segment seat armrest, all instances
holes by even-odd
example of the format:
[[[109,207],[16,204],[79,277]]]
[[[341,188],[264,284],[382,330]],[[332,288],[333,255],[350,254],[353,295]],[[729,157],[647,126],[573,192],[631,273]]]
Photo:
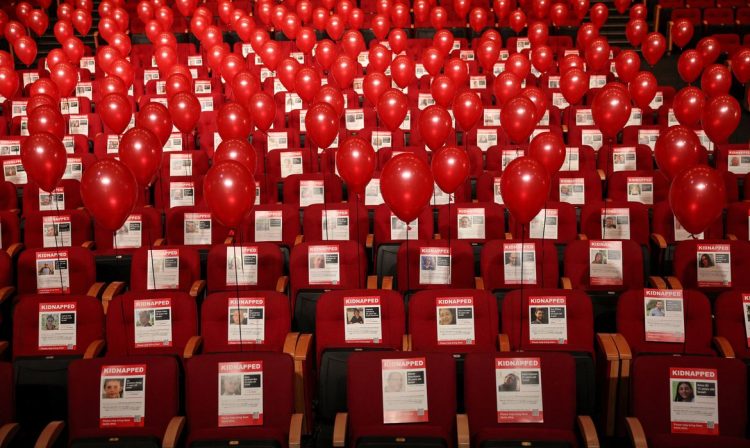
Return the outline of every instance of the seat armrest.
[[[277,292],[284,294],[288,291],[287,290],[289,282],[289,277],[287,276],[280,276],[277,281],[276,289],[276,293]]]
[[[470,448],[470,437],[468,416],[465,414],[456,414],[457,436],[457,448]]]
[[[615,435],[617,411],[618,384],[620,376],[620,359],[618,350],[611,334],[598,333],[596,336],[596,349],[597,369],[601,374],[598,379],[601,401],[601,409],[600,422],[604,432],[608,437]]]
[[[189,359],[196,355],[199,351],[202,345],[203,339],[201,336],[195,335],[190,337],[184,349],[183,358],[185,359]]]
[[[311,353],[313,334],[301,333],[298,339],[295,348],[294,356],[296,361],[305,361]]]
[[[513,238],[513,236],[511,232],[505,232],[505,239],[508,240],[512,240]]]
[[[378,278],[376,275],[372,275],[367,277],[367,280],[366,289],[370,290],[374,290],[378,289]]]
[[[666,250],[667,246],[666,240],[662,235],[654,233],[653,234],[652,232],[651,237],[652,242],[654,242],[658,248],[662,250]]]
[[[577,425],[579,429],[582,439],[586,448],[599,448],[600,446],[596,428],[593,421],[590,416],[577,416]]]
[[[597,348],[601,350],[601,352],[604,356],[607,361],[614,361],[619,360],[619,352],[611,334],[597,333],[596,338]]]
[[[155,247],[161,246],[165,245],[166,242],[164,238],[159,238],[154,241],[152,245]]]
[[[366,238],[366,245],[365,245],[367,249],[372,249],[374,245],[374,235],[372,234],[368,234]]]
[[[291,416],[289,431],[289,442],[288,444],[289,448],[300,448],[301,444],[302,428],[304,417],[302,413],[296,413]]]
[[[6,423],[0,427],[0,448],[5,448],[9,447],[15,435],[18,431],[21,426],[17,423]]]
[[[179,446],[179,442],[187,419],[183,416],[174,416],[170,421],[167,427],[162,443],[162,448],[175,448]]]
[[[92,359],[100,356],[104,350],[106,344],[103,339],[98,339],[91,342],[88,346],[83,356],[83,359]]]
[[[735,353],[730,343],[725,337],[721,336],[713,336],[713,342],[720,356],[727,358],[736,358]]]
[[[295,237],[294,246],[296,246],[304,242],[304,236],[300,234]]]
[[[104,294],[106,290],[107,285],[101,281],[96,283],[92,284],[88,291],[86,295],[99,299],[104,299]]]
[[[560,280],[562,289],[568,290],[572,290],[572,283],[569,277],[561,277]]]
[[[602,169],[597,169],[597,173],[601,181],[607,180],[606,179],[606,172]]]
[[[626,417],[625,420],[626,425],[628,434],[634,448],[648,448],[647,439],[645,433],[641,424],[637,417]]]
[[[738,239],[736,235],[734,234],[727,234],[726,236],[728,240],[735,241]]]
[[[196,298],[200,296],[205,291],[206,285],[206,281],[204,280],[196,280],[192,285],[189,292],[190,296]]]
[[[511,352],[509,337],[507,334],[500,333],[502,334],[498,334],[498,350],[501,352]]]
[[[333,447],[345,447],[346,441],[346,433],[347,427],[348,413],[337,413],[335,419],[333,434]]]
[[[96,247],[94,242],[92,241],[86,241],[81,244],[81,246],[85,249],[94,250],[95,248]]]
[[[666,282],[662,277],[656,276],[649,276],[649,285],[654,288],[664,290],[668,289]]]
[[[102,301],[108,303],[112,301],[114,297],[123,293],[125,289],[125,283],[116,281],[109,284],[104,291],[102,295]]]
[[[230,236],[232,235],[226,237],[223,244],[226,245],[233,245],[234,243],[234,236]]]
[[[563,124],[562,126],[561,124],[561,129],[563,133],[567,133],[569,132],[569,128],[568,125]]]
[[[283,347],[283,352],[293,357],[294,357],[298,339],[300,334],[296,332],[291,332],[287,334]]]
[[[53,421],[48,423],[39,436],[34,446],[36,448],[50,448],[54,446],[56,442],[63,430],[65,426],[65,421]]]
[[[435,233],[433,236],[433,239],[436,240],[441,240],[442,238],[440,234],[439,233]]]
[[[578,240],[580,240],[584,241],[588,240],[588,239],[587,235],[583,233],[579,233],[578,236]]]
[[[481,277],[475,277],[475,288],[478,290],[485,290],[483,278]]]
[[[382,282],[381,289],[386,290],[392,290],[393,288],[393,277],[389,276],[384,276],[382,280]]]
[[[681,283],[677,277],[672,276],[668,276],[669,277],[666,277],[667,284],[668,284],[670,289],[674,289],[675,290],[679,289],[683,289],[683,287]]]
[[[411,344],[412,344],[411,336],[407,334],[404,334],[402,338],[402,351],[411,351],[412,348]]]
[[[294,353],[294,385],[295,389],[294,394],[295,408],[295,412],[305,414],[306,420],[304,426],[307,432],[311,431],[312,425],[312,416],[308,412],[307,390],[308,392],[310,385],[305,382],[313,381],[310,364],[313,362],[313,334],[299,334]]]
[[[15,287],[11,286],[8,286],[0,288],[0,304],[1,304],[14,295],[16,291]]]
[[[627,341],[621,333],[615,333],[610,335],[616,347],[618,353],[619,359],[628,361],[633,359],[632,351]]]
[[[15,258],[16,256],[20,254],[20,253],[25,247],[23,243],[14,243],[7,248],[6,251],[11,258]]]

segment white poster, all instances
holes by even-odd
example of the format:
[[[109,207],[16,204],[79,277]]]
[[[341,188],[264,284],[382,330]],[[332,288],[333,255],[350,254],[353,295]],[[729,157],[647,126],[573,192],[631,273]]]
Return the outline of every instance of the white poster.
[[[424,422],[429,421],[427,392],[426,360],[423,356],[419,358],[383,359],[381,364],[383,408],[384,424]]]
[[[599,241],[591,240],[589,248],[590,282],[591,285],[623,285],[622,241]]]
[[[673,218],[675,241],[683,241],[695,238],[696,239],[700,240],[704,239],[704,232],[694,235],[690,234],[679,222],[675,216]]]
[[[181,206],[195,206],[195,191],[193,181],[188,182],[170,182],[170,208],[173,208]]]
[[[493,199],[496,204],[504,205],[504,200],[502,196],[501,177],[493,177]]]
[[[451,195],[445,193],[435,182],[433,192],[432,206],[447,205],[452,200]]]
[[[592,147],[596,152],[600,149],[603,144],[603,135],[599,130],[595,129],[581,129],[581,141],[583,145]]]
[[[324,180],[302,180],[300,183],[300,207],[306,207],[315,204],[323,204],[325,201],[324,197],[325,193]]]
[[[192,157],[190,153],[176,153],[169,155],[169,164],[170,170],[169,172],[171,177],[191,177],[193,172]]]
[[[179,152],[183,150],[183,138],[181,133],[177,132],[178,133],[172,133],[163,147],[163,152]],[[183,162],[182,166],[178,165],[175,165],[176,173],[182,172],[184,173],[188,169],[186,165],[188,163]],[[192,176],[192,161],[191,159],[190,168],[190,174],[174,174],[174,176]],[[218,148],[218,145],[215,145],[214,148]]]
[[[501,170],[505,170],[510,163],[516,159],[524,156],[524,150],[520,149],[515,150],[511,149],[509,150],[502,150],[501,155]]]
[[[227,327],[228,331],[227,340],[230,345],[245,344],[262,344],[265,339],[265,298],[261,297],[239,297],[239,298],[228,298],[228,323]]]
[[[627,171],[631,171],[636,170],[636,147],[618,147],[612,149],[612,166],[614,172]]]
[[[226,277],[225,281],[227,286],[242,285],[257,285],[258,263],[258,255],[256,246],[227,246],[226,251],[226,262],[225,271]]]
[[[65,210],[65,198],[64,189],[61,187],[57,187],[52,193],[48,193],[40,189],[39,192],[39,211],[46,211]]]
[[[533,285],[537,283],[536,272],[535,243],[503,243],[504,276],[506,284],[528,284]]]
[[[263,362],[259,360],[244,362],[224,362],[218,364],[218,427],[254,426],[263,425]]]
[[[349,210],[322,210],[322,240],[328,241],[333,240],[350,240],[349,230],[350,221],[349,214]]]
[[[477,146],[483,151],[487,151],[490,147],[498,145],[497,129],[477,129]]]
[[[716,369],[674,367],[670,369],[670,407],[671,433],[710,435],[719,435],[718,394],[718,377]]]
[[[70,284],[68,264],[68,253],[65,249],[60,251],[49,251],[37,252],[36,257],[36,267],[37,289],[37,294],[66,294],[70,292]]]
[[[139,248],[142,244],[142,238],[143,218],[141,214],[131,214],[127,219],[121,228],[116,231],[113,240],[113,247],[120,249],[125,248]]]
[[[83,135],[88,137],[89,131],[89,120],[87,115],[71,115],[69,119],[69,134],[76,135]]]
[[[350,109],[345,111],[345,117],[346,129],[352,131],[356,131],[361,130],[365,127],[364,118],[364,109]]]
[[[586,109],[577,109],[575,113],[575,122],[576,126],[594,126],[594,122],[592,112],[590,108]]]
[[[580,164],[580,156],[578,147],[566,147],[566,156],[560,171],[578,171]]]
[[[76,180],[80,181],[82,176],[83,166],[82,159],[79,157],[71,157],[69,156],[67,160],[66,167],[62,179],[69,179]]]
[[[627,198],[628,202],[639,202],[648,205],[652,205],[654,202],[653,187],[653,177],[627,177]]]
[[[436,297],[436,304],[437,326],[437,340],[439,345],[472,345],[476,343],[475,338],[474,311],[474,302],[472,297]]]
[[[458,208],[457,213],[457,218],[458,224],[457,235],[458,239],[485,239],[485,208]]]
[[[609,240],[630,240],[630,217],[628,208],[609,208],[605,207],[600,209],[601,231],[602,239]]]
[[[531,296],[528,301],[529,311],[529,341],[533,344],[566,344],[568,341],[567,324],[567,300],[565,296]]]
[[[747,342],[747,346],[750,347],[750,294],[742,294],[742,305],[743,309],[742,310],[745,327],[745,330]]]
[[[340,260],[339,247],[335,245],[310,246],[308,253],[308,283],[312,285],[319,284],[331,284],[336,285],[340,283]]]
[[[62,215],[58,216],[44,216],[42,222],[43,245],[45,248],[68,247],[72,246],[72,230],[71,217],[68,215]]]
[[[146,364],[138,365],[118,365],[102,366],[100,378],[100,387],[102,391],[99,406],[100,428],[143,427],[145,422],[146,374]]]
[[[585,201],[585,187],[584,178],[559,178],[559,196],[560,202],[564,202],[576,205],[583,205]]]
[[[3,170],[5,182],[6,181],[10,182],[16,185],[23,185],[27,184],[27,175],[25,169],[22,164],[20,157],[19,159],[11,159],[3,161]]]
[[[728,150],[728,171],[734,174],[740,175],[744,175],[750,172],[750,150]]]
[[[38,350],[75,350],[77,347],[77,306],[76,302],[55,302],[51,303],[39,303],[39,317]]]
[[[419,239],[418,223],[418,219],[416,219],[407,225],[406,223],[391,213],[390,220],[390,239],[394,241],[403,240],[414,240]]]
[[[383,148],[392,147],[392,136],[391,132],[387,131],[373,131],[371,134],[371,144],[373,148],[376,152]]]
[[[541,364],[539,358],[495,358],[497,418],[498,423],[543,423],[543,406],[541,376]]]
[[[169,249],[165,250],[149,250],[147,254],[147,290],[170,289],[177,289],[179,286],[179,250],[175,249]]]
[[[255,241],[260,242],[282,242],[283,226],[282,211],[265,211],[257,210],[255,213]]]
[[[501,125],[500,120],[500,109],[489,108],[485,108],[483,115],[483,125],[490,127],[498,127]]]
[[[661,130],[647,129],[638,129],[638,144],[646,145],[654,152],[656,142],[660,134]]]
[[[532,220],[529,225],[529,236],[533,239],[545,239],[556,240],[558,237],[558,226],[559,222],[557,209],[542,209]]]
[[[348,343],[379,343],[382,339],[382,315],[381,300],[379,296],[368,296],[364,297],[344,297],[344,325],[345,341]]]
[[[699,287],[732,287],[731,268],[731,256],[729,244],[697,244],[697,279]]]
[[[136,348],[151,347],[172,347],[172,307],[171,298],[158,298],[138,300],[134,300],[134,320],[135,324],[134,337],[134,345]]]
[[[683,343],[685,340],[685,321],[683,295],[682,290],[672,290],[644,289],[644,309],[645,337],[646,341],[657,342],[666,342]]]
[[[279,153],[281,166],[281,177],[285,178],[291,175],[299,174],[303,174],[303,157],[301,152],[297,151],[291,152],[283,152]]]
[[[210,245],[212,241],[211,238],[212,224],[211,213],[185,213],[183,222],[184,228],[184,245]]]
[[[380,189],[380,180],[376,178],[372,178],[365,188],[365,194],[364,201],[366,206],[375,206],[385,203]]]
[[[419,273],[419,284],[438,284],[447,285],[451,283],[451,256],[449,247],[425,247],[420,248]]]
[[[20,156],[20,150],[21,146],[20,139],[14,139],[12,140],[0,140],[0,156]]]

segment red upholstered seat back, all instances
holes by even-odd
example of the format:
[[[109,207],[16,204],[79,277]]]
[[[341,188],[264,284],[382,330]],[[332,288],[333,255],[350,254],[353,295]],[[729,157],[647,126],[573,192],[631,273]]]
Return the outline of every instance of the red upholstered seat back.
[[[179,261],[179,284],[177,290],[185,292],[189,291],[194,281],[200,280],[200,262],[197,250],[184,246],[161,246],[152,248],[154,251],[169,250],[176,250]],[[148,285],[153,283],[150,279],[154,274],[148,270],[148,258],[154,254],[149,254],[149,248],[144,247],[134,251],[131,264],[130,287],[130,291],[141,292],[148,290]]]
[[[401,292],[425,289],[464,288],[474,288],[473,249],[469,243],[463,241],[451,240],[450,245],[451,262],[450,271],[450,281],[449,285],[433,284],[420,284],[420,254],[422,248],[449,248],[448,240],[439,240],[429,241],[419,240],[411,241],[407,244],[403,243],[399,248],[397,256],[397,287]]]
[[[524,287],[540,287],[555,288],[559,282],[559,272],[557,252],[553,242],[544,240],[522,240],[517,238],[512,240],[497,240],[486,243],[482,250],[480,265],[485,289],[491,291],[513,289],[521,287],[521,279],[506,280],[505,273],[505,251],[507,246],[513,244],[524,244],[526,250],[533,246],[536,264],[536,279],[523,278]],[[522,263],[528,263],[519,257]]]
[[[569,243],[564,254],[564,275],[571,280],[573,289],[583,289],[589,291],[623,291],[644,286],[643,254],[640,246],[636,242],[629,240],[622,241],[622,285],[591,285],[590,280],[590,240],[577,240]]]

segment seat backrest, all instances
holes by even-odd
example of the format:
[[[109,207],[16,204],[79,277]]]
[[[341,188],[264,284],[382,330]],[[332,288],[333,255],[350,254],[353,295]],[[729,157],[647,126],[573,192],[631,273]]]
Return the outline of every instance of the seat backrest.
[[[514,289],[523,284],[532,287],[542,287],[553,288],[557,286],[559,277],[559,272],[557,252],[553,242],[540,240],[523,241],[519,239],[508,240],[490,241],[484,245],[481,255],[480,266],[485,289],[489,291]],[[536,266],[533,270],[529,267],[532,262]],[[533,256],[533,261],[529,258]]]
[[[115,357],[97,358],[85,360],[76,360],[70,363],[68,370],[68,416],[69,440],[73,441],[91,438],[112,437],[149,437],[161,440],[171,419],[179,414],[180,402],[180,386],[178,361],[172,357],[139,357]],[[110,378],[121,385],[126,382],[125,387],[133,387],[133,394],[137,394],[139,386],[144,385],[145,389],[144,411],[139,422],[125,417],[116,419],[100,413],[100,407],[95,403],[106,406],[108,398],[104,398],[103,388],[106,378]]]
[[[13,210],[18,208],[18,200],[16,190],[16,186],[12,183],[1,179],[0,184],[0,192],[3,194],[0,194],[0,210]]]
[[[715,327],[716,335],[726,338],[734,350],[738,358],[743,359],[750,358],[749,336],[746,331],[746,316],[748,316],[749,304],[746,300],[750,300],[750,294],[742,290],[732,290],[720,294],[714,303],[714,309]]]
[[[679,223],[676,219],[667,200],[655,204],[653,208],[652,223],[652,232],[663,236],[668,244],[672,244],[677,240],[681,241],[690,239],[689,233],[680,226],[677,232],[675,228]],[[720,217],[712,224],[702,234],[697,236],[700,239],[721,239],[724,235],[722,218]]]
[[[7,249],[13,244],[21,242],[21,236],[20,221],[17,214],[8,210],[0,210],[0,229],[1,233],[0,238],[0,248]]]
[[[141,292],[149,290],[177,290],[185,292],[189,291],[194,281],[200,279],[200,258],[196,249],[183,246],[160,246],[152,249],[145,247],[137,249],[133,254],[131,264],[130,287],[131,291]]]
[[[94,236],[96,244],[96,250],[97,254],[114,254],[116,249],[117,253],[132,253],[134,250],[143,246],[150,246],[157,240],[163,238],[162,213],[153,207],[137,207],[130,215],[121,229],[117,231],[116,238],[111,231],[103,228],[94,220]]]
[[[485,202],[481,203],[460,203],[452,204],[449,211],[448,206],[438,206],[438,227],[441,237],[448,239],[449,234],[452,238],[463,240],[472,243],[483,243],[490,240],[503,239],[505,230],[504,207],[493,202]]]
[[[207,272],[207,284],[208,292],[246,290],[276,290],[277,282],[284,272],[284,259],[280,248],[274,243],[256,243],[255,244],[233,245],[218,244],[211,247],[208,255]]]
[[[648,246],[650,237],[649,214],[647,206],[636,202],[600,202],[585,205],[581,212],[581,233],[592,239],[629,239],[643,246]]]
[[[240,235],[239,242],[261,242],[266,241],[276,243],[291,248],[294,244],[296,237],[301,234],[299,211],[297,207],[287,204],[270,204],[266,205],[256,205],[251,212],[250,216]]]
[[[658,171],[622,171],[611,174],[608,179],[608,187],[607,196],[610,200],[623,202],[627,201],[634,202],[640,202],[649,205],[666,200],[669,190],[670,182],[662,172]]]
[[[394,215],[387,204],[381,204],[375,210],[374,221],[373,225],[374,229],[374,248],[375,252],[380,244],[398,243],[403,243],[407,235],[407,231],[402,220]],[[428,207],[425,207],[416,220],[416,230],[413,225],[408,235],[410,240],[429,240],[433,238],[434,230],[434,222],[432,210]]]
[[[286,295],[270,291],[240,292],[238,301],[236,292],[227,291],[210,294],[203,302],[201,310],[201,334],[204,340],[202,349],[207,353],[224,353],[240,351],[272,351],[281,352],[291,327],[291,315],[289,301]]]
[[[27,248],[49,248],[79,246],[85,242],[93,240],[91,217],[85,210],[76,209],[63,211],[38,211],[30,212],[25,215],[24,242]]]
[[[653,158],[652,153],[649,147],[645,145],[636,145],[632,146],[624,145],[618,145],[612,146],[608,145],[604,145],[598,153],[597,168],[604,170],[608,176],[615,172],[640,170],[649,171],[653,171]]]
[[[323,290],[364,288],[367,265],[365,250],[354,241],[330,241],[317,243],[302,243],[294,247],[291,253],[290,262],[290,277],[293,301],[300,290]]]
[[[425,289],[464,288],[474,288],[474,265],[473,250],[469,243],[453,239],[450,243],[446,240],[425,241],[419,240],[401,244],[397,254],[397,289],[402,292]]]
[[[203,248],[223,244],[228,235],[230,230],[213,218],[212,214],[207,206],[199,207],[194,207],[187,206],[183,207],[175,207],[166,211],[166,228],[165,235],[167,239],[167,243],[171,245],[185,245]]]
[[[564,254],[564,275],[570,279],[573,289],[579,288],[589,291],[622,291],[633,288],[638,288],[644,286],[644,262],[642,250],[638,243],[628,240],[605,241],[597,240],[577,240],[569,243]],[[592,275],[592,265],[596,270]]]
[[[555,174],[552,179],[549,199],[553,201],[567,202],[577,206],[596,201],[601,200],[602,196],[601,182],[596,172],[585,171],[583,172],[560,172]]]
[[[750,215],[750,202],[743,202],[730,203],[727,207],[726,220],[726,231],[727,235],[733,235],[740,240],[747,241],[749,237],[748,231]]]
[[[578,238],[578,226],[576,214],[576,207],[568,203],[548,201],[545,206],[533,220],[527,225],[522,226],[511,214],[509,221],[509,230],[515,238],[523,237],[533,239],[545,239],[560,244],[564,244]],[[546,221],[547,225],[543,225]],[[555,236],[555,228],[557,233]]]
[[[675,249],[673,263],[673,273],[686,289],[700,289],[705,292],[711,292],[724,291],[730,288],[737,288],[741,289],[750,287],[750,277],[747,270],[750,262],[750,245],[747,241],[717,240],[687,240],[678,243]],[[722,274],[723,270],[727,270],[727,274]]]
[[[166,210],[174,207],[185,206],[199,206],[203,205],[203,176],[194,175],[192,178],[166,179],[161,179],[157,180],[154,186],[154,204],[157,209],[162,209]]]
[[[59,184],[52,194],[40,189],[35,183],[31,182],[24,188],[23,201],[23,208],[24,214],[35,211],[39,211],[72,210],[82,206],[82,200],[80,194],[80,182],[72,179],[62,179]]]
[[[25,297],[15,305],[13,317],[13,358],[59,356],[82,356],[91,342],[104,338],[104,315],[101,303],[95,298],[83,295],[36,295]]]
[[[343,184],[340,178],[335,175],[308,174],[304,175],[293,175],[289,176],[284,180],[283,187],[283,196],[285,204],[291,204],[302,208],[314,203],[337,203],[342,201],[342,188]],[[324,188],[322,194],[317,193],[319,188]]]
[[[305,231],[305,240],[311,242],[333,240],[358,240],[360,244],[365,244],[369,230],[368,212],[362,204],[349,203],[327,204],[318,204],[310,205],[305,209],[303,227]]]
[[[80,247],[72,247],[58,250],[52,249],[28,249],[20,254],[17,267],[18,289],[18,295],[33,294],[70,294],[85,295],[96,280],[96,273],[94,257],[91,251]]]

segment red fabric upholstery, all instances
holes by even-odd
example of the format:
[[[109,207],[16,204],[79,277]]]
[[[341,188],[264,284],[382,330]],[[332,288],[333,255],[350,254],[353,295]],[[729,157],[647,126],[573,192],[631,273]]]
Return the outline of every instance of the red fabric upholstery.
[[[634,241],[641,245],[648,245],[650,236],[649,229],[648,207],[644,204],[632,202],[600,202],[585,205],[581,212],[581,232],[591,239],[602,239],[602,216],[606,213],[612,213],[604,210],[617,209],[628,209],[629,213],[630,236],[630,240]],[[604,234],[607,235],[605,230]]]
[[[392,213],[389,207],[385,204],[381,204],[375,209],[374,222],[374,241],[373,245],[376,252],[378,247],[382,244],[397,243],[402,243],[402,240],[393,240],[391,237],[391,218],[398,219]],[[418,238],[421,240],[428,240],[432,239],[434,232],[434,223],[432,210],[425,208],[417,219],[418,231]]]
[[[251,290],[275,290],[277,282],[284,272],[284,263],[283,256],[279,247],[272,243],[256,243],[241,245],[215,245],[209,250],[207,268],[207,289],[209,293],[221,291]],[[257,252],[257,285],[243,285],[227,284],[227,273],[230,279],[235,275],[233,271],[227,272],[227,250],[236,250],[236,258],[241,258],[243,248],[255,248]]]
[[[450,217],[448,206],[438,206],[438,227],[441,238],[448,239],[449,233],[452,238],[458,239],[458,211],[463,208],[474,209],[483,209],[484,213],[484,221],[485,239],[462,239],[470,243],[483,243],[490,240],[503,239],[505,226],[504,209],[502,206],[491,202],[471,203],[459,203],[451,204],[450,209]]]
[[[62,212],[52,211],[39,212],[41,211],[30,212],[25,215],[24,242],[27,248],[40,248],[44,247],[44,217],[52,217],[69,218],[71,227],[71,244],[73,247],[78,246],[88,241],[93,241],[93,235],[90,215],[85,210],[76,210],[67,210]],[[62,238],[58,237],[57,241],[58,247],[64,247]],[[51,248],[56,247],[52,244]]]
[[[62,188],[64,193],[64,209],[61,204],[60,210],[72,210],[83,206],[80,194],[80,182],[72,179],[65,179],[60,181],[58,188]],[[23,201],[23,208],[24,214],[40,210],[40,194],[48,194],[43,191],[33,182],[29,182],[24,188]]]
[[[159,246],[152,250],[177,250],[179,259],[179,291],[188,292],[192,286],[193,282],[200,279],[200,262],[198,253],[195,249],[184,246]],[[146,291],[150,282],[148,278],[154,274],[148,272],[148,266],[149,248],[144,247],[136,250],[133,254],[131,265],[130,286],[130,290],[136,292],[142,292]]]
[[[653,179],[653,197],[654,203],[660,202],[667,199],[670,183],[664,174],[659,171],[624,171],[611,174],[608,179],[608,198],[614,201],[627,201],[628,197],[627,183],[629,177],[648,177]]]
[[[750,202],[746,202],[742,202],[732,203],[727,206],[726,221],[726,235],[734,235],[738,239],[744,241],[749,241],[748,227],[750,214]]]
[[[619,148],[632,147],[627,145],[616,145],[612,146],[608,145],[603,145],[598,152],[597,163],[597,168],[604,170],[608,177],[610,175],[614,172],[613,154],[615,149]],[[638,144],[640,145],[635,145],[636,169],[640,171],[653,171],[654,167],[652,152],[650,148],[646,145]]]
[[[142,219],[141,238],[141,246],[149,246],[156,240],[163,238],[162,213],[153,207],[137,207],[130,215],[140,214]],[[135,248],[122,248],[118,247],[116,252],[114,246],[114,237],[111,231],[104,229],[94,220],[94,234],[97,255],[105,255],[124,254],[132,254]]]
[[[748,269],[750,265],[750,244],[746,241],[712,240],[687,240],[677,244],[674,255],[673,264],[673,273],[680,281],[685,289],[694,289],[698,287],[697,270],[698,261],[697,248],[698,244],[726,244],[730,245],[731,267],[731,288],[739,289],[750,288],[750,277]],[[727,290],[727,287],[702,287],[701,290],[707,293]]]
[[[12,210],[18,208],[18,200],[16,191],[16,187],[13,183],[6,181],[2,180],[0,183],[0,210]]]
[[[91,251],[78,247],[61,249],[68,252],[68,266],[69,274],[70,294],[75,295],[85,295],[90,287],[94,284],[96,275],[94,257]],[[42,252],[54,252],[54,249],[27,249],[19,255],[17,270],[18,286],[17,288],[19,296],[37,293],[37,283],[36,276],[37,272],[36,259],[37,253]]]
[[[554,175],[551,182],[549,199],[552,201],[560,201],[560,179],[577,179],[582,178],[584,183],[584,203],[589,203],[600,200],[602,197],[602,188],[600,178],[596,172],[588,171],[583,172],[560,172]],[[577,205],[581,206],[582,204]]]
[[[564,244],[577,239],[578,235],[578,229],[576,214],[576,207],[570,204],[562,202],[556,202],[548,201],[544,207],[549,210],[556,210],[558,214],[558,232],[557,239],[549,239],[555,243]],[[522,226],[511,215],[509,222],[509,228],[514,237],[518,238],[522,236],[526,239],[530,239],[530,228],[528,225]]]
[[[21,242],[21,236],[20,221],[18,216],[16,213],[6,210],[0,210],[0,230],[2,231],[0,243],[0,248],[7,249],[13,244]]]
[[[746,359],[750,358],[750,347],[748,347],[748,340],[745,329],[745,325],[744,314],[746,310],[743,303],[743,295],[748,291],[738,290],[732,290],[723,293],[714,301],[714,312],[716,335],[726,338],[732,346],[737,357],[741,359]]]
[[[14,273],[13,262],[10,256],[4,251],[0,251],[0,287],[11,286],[13,285]]]
[[[450,241],[451,263],[451,269],[450,281],[449,285],[425,284],[420,284],[420,249],[425,248],[449,248],[448,240],[441,240],[427,241],[420,240],[407,243],[401,244],[397,256],[397,289],[402,292],[425,289],[464,288],[474,288],[473,250],[468,242],[454,240]]]
[[[324,183],[324,195],[326,203],[336,203],[342,201],[342,181],[338,176],[332,175],[311,174],[307,175],[293,175],[289,176],[284,180],[283,187],[283,195],[285,204],[300,206],[300,181],[317,181],[322,180]]]
[[[241,230],[239,242],[257,242],[256,231],[256,220],[259,212],[276,212],[280,214],[279,217],[273,219],[280,219],[282,227],[282,239],[274,242],[291,249],[294,244],[296,236],[301,234],[301,228],[298,207],[286,204],[270,204],[268,205],[256,205],[252,211],[246,225]]]
[[[589,248],[591,240],[577,240],[569,243],[564,254],[564,275],[571,280],[573,289],[583,289],[589,291],[624,291],[628,289],[642,287],[644,283],[643,254],[640,247],[636,242],[627,240],[622,241],[622,258],[623,278],[622,285],[591,285],[589,274]]]
[[[291,254],[289,271],[292,291],[291,295],[293,304],[298,292],[305,289],[314,290],[335,290],[360,288],[365,285],[367,262],[364,248],[358,247],[358,243],[354,241],[330,241],[318,243],[303,243],[294,247]],[[340,283],[335,285],[327,284],[323,285],[317,284],[310,284],[308,275],[309,267],[308,253],[311,246],[322,246],[337,246],[339,255],[339,271]]]
[[[506,283],[504,267],[505,261],[505,246],[509,244],[522,244],[522,239],[492,241],[487,243],[482,250],[480,266],[485,289],[489,291],[514,289],[520,287],[520,282]],[[524,287],[542,287],[553,288],[557,286],[559,277],[559,272],[557,254],[554,244],[550,241],[538,240],[526,240],[524,244],[533,246],[535,252],[536,268],[536,280],[534,284],[527,283]],[[530,279],[524,279],[525,283]]]
[[[174,245],[185,245],[185,222],[186,214],[195,213],[204,213],[211,214],[210,209],[206,206],[201,207],[178,207],[172,208],[166,211],[166,232],[167,244]],[[216,219],[211,218],[211,244],[207,245],[196,245],[192,247],[200,249],[208,249],[213,245],[222,245],[224,241],[229,235],[230,230],[217,221]]]
[[[334,204],[316,204],[308,206],[305,210],[303,221],[305,241],[312,242],[319,241],[334,240],[334,235],[325,235],[322,223],[324,213],[328,211],[333,219],[332,211],[348,211],[348,224],[349,240],[358,240],[360,244],[364,245],[366,241],[369,230],[368,212],[365,207],[361,204],[357,207],[353,201],[348,203]],[[333,224],[327,226],[331,228]]]
[[[654,205],[652,219],[652,232],[663,236],[668,244],[673,244],[675,240],[674,222],[675,218],[672,212],[668,201],[662,201]],[[712,224],[709,227],[704,233],[705,239],[719,239],[723,238],[723,223],[721,217]]]

